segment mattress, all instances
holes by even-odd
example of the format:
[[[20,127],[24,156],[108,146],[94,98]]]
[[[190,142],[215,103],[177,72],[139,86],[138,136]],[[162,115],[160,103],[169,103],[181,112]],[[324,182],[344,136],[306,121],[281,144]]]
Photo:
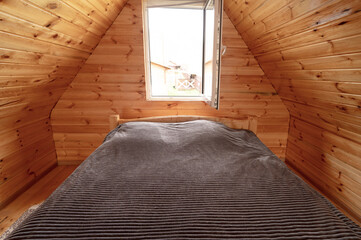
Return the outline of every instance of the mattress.
[[[290,171],[285,164],[272,153],[252,132],[245,130],[233,130],[219,123],[203,120],[179,123],[130,122],[121,125],[109,133],[103,144],[92,153],[57,190],[10,235],[7,239],[361,239],[361,229],[339,211],[327,200]]]

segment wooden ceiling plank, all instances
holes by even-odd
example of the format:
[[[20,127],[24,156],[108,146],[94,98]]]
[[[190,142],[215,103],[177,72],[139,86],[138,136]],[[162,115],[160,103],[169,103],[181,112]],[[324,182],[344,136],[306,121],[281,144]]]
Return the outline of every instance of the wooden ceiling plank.
[[[27,0],[37,6],[50,12],[76,25],[97,35],[98,36],[102,36],[106,30],[106,28],[90,18],[64,2],[60,1],[56,1],[52,2],[48,0]]]
[[[271,71],[275,69],[300,70],[315,70],[338,69],[361,69],[361,53],[352,53],[350,54],[333,55],[331,56],[319,57],[300,59],[296,59],[280,61],[271,62],[263,63],[262,68],[267,71]]]
[[[105,28],[108,29],[112,22],[106,17],[98,10],[92,5],[87,1],[81,1],[65,0],[61,0],[64,2],[75,9],[87,16],[94,21],[101,25]]]
[[[98,36],[72,23],[49,12],[44,10],[37,6],[25,0],[13,0],[9,1],[2,1],[0,4],[2,11],[17,17],[37,24],[53,30],[73,37],[81,40],[89,44],[98,42],[100,39]]]
[[[270,41],[299,33],[310,29],[317,28],[323,25],[328,25],[328,23],[339,20],[346,16],[352,15],[359,7],[359,2],[351,0],[343,0],[342,2],[335,0],[322,0],[314,2],[313,0],[303,1],[295,0],[294,2],[296,6],[287,6],[284,10],[288,13],[285,15],[277,15],[277,11],[273,17],[265,21],[262,26],[264,27],[262,32],[257,33],[257,36],[253,35],[246,35],[249,37],[250,45],[249,45],[252,49],[256,46],[264,44]],[[299,10],[295,13],[297,5],[302,7]],[[323,14],[320,14],[321,10]]]
[[[351,36],[339,39],[336,39],[318,43],[308,45],[285,49],[279,49],[275,51],[255,56],[259,61],[264,62],[278,61],[287,60],[302,59],[311,58],[315,58],[315,56],[321,57],[337,55],[346,54],[356,53],[360,52],[359,45],[361,38],[361,34],[357,35]]]
[[[25,37],[10,33],[0,31],[0,44],[2,48],[14,50],[19,50],[31,52],[42,53],[48,54],[56,56],[76,58],[85,59],[90,55],[88,52],[78,50],[59,45],[51,44],[41,41],[38,39],[34,39]]]
[[[118,15],[120,10],[117,6],[110,1],[106,0],[85,0],[87,1],[93,6],[106,18],[112,23]]]
[[[91,53],[93,47],[83,42],[83,40],[55,31],[49,28],[44,27],[13,16],[0,11],[0,18],[5,18],[2,22],[2,29],[3,31],[34,39],[38,39],[46,42],[81,50]]]
[[[261,54],[265,52],[270,52],[276,50],[280,48],[285,49],[304,46],[321,42],[334,40],[357,35],[361,34],[361,31],[359,27],[361,24],[361,12],[330,22],[332,23],[316,26],[312,29],[308,29],[302,32],[284,37],[279,36],[276,41],[271,41],[265,44],[253,48],[254,54]]]
[[[60,56],[56,56],[48,54],[41,53],[16,50],[0,48],[0,63],[11,63],[28,64],[51,65],[74,66],[80,67],[84,62],[84,60],[80,58],[73,58]]]
[[[321,80],[317,81],[304,80],[292,79],[285,81],[281,79],[271,79],[274,83],[278,82],[276,88],[277,90],[281,87],[292,89],[298,88],[303,89],[310,89],[308,90],[316,89],[320,91],[330,92],[335,93],[344,93],[357,95],[361,95],[361,83],[357,82],[343,82],[325,81]]]

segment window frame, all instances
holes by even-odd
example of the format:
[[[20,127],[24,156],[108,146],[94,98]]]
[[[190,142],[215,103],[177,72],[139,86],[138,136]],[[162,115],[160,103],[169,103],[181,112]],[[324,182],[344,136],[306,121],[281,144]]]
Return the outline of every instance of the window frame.
[[[209,105],[214,108],[219,109],[220,93],[221,64],[221,60],[222,56],[225,52],[224,50],[222,54],[223,47],[222,43],[223,25],[223,0],[214,0],[214,20],[220,20],[215,23],[213,27],[214,32],[213,36],[213,40],[212,75],[212,92],[210,97],[207,97],[203,91],[204,98],[206,99],[205,102]],[[203,72],[202,76],[204,85],[205,68],[205,64],[206,64],[205,60],[206,30],[206,11],[208,6],[212,0],[206,0],[204,11],[204,30],[203,37],[204,37],[203,41],[204,45],[203,54]],[[217,45],[217,40],[219,41]]]
[[[204,96],[204,78],[202,75],[202,96],[152,96],[151,68],[150,53],[149,18],[147,8],[147,0],[142,0],[143,28],[143,36],[144,58],[145,77],[146,99],[148,101],[202,101],[207,103],[211,106],[209,99]],[[222,2],[220,6],[221,10],[221,16],[222,18],[223,6],[223,0],[218,0]],[[204,53],[204,46],[205,44],[204,39],[204,35],[205,29],[203,29],[203,55]],[[202,71],[204,74],[204,59],[202,59]],[[219,83],[217,88],[218,92],[217,97],[219,99]],[[222,27],[222,23],[223,19],[221,19],[221,29]],[[206,6],[209,1],[210,0],[206,1]],[[222,32],[222,29],[219,31]],[[219,43],[222,45],[222,42]],[[218,105],[216,108],[218,109]],[[222,34],[221,39],[222,41]],[[220,73],[219,76],[220,79]]]

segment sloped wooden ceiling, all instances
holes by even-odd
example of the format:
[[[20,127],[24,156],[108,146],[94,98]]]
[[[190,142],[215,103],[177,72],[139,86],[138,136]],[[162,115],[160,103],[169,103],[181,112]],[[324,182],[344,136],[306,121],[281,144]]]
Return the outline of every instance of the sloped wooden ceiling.
[[[109,129],[108,119],[111,114],[121,113],[121,117],[128,118],[168,115],[204,115],[241,118],[251,114],[259,117],[258,134],[261,139],[274,153],[283,158],[285,153],[289,119],[289,113],[235,28],[226,15],[224,15],[223,41],[228,48],[222,59],[221,93],[220,110],[215,110],[203,102],[186,102],[146,101],[145,94],[143,37],[141,0],[129,0],[127,4],[87,61],[84,66],[54,108],[51,118],[59,164],[77,164],[83,161],[95,148],[101,144]]]
[[[347,211],[357,220],[361,223],[361,62],[361,1],[354,0],[225,0],[225,10],[233,23],[247,44],[286,105],[291,115],[290,129],[286,154],[286,161],[300,172],[329,197]]]
[[[0,208],[10,200],[56,164],[56,153],[49,118],[52,108],[79,70],[123,7],[125,0],[83,0],[79,1],[69,0],[0,0],[0,7],[0,165]]]

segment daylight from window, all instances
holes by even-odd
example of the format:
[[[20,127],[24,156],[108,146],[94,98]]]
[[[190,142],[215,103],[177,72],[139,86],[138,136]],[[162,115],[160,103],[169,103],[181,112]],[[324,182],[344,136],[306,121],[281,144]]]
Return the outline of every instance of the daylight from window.
[[[212,0],[208,2],[210,3],[206,6],[205,16],[206,14],[205,23],[206,33],[204,43],[205,41],[204,52],[205,56],[204,67],[204,92],[203,90],[204,95],[210,98],[211,98],[212,94],[212,89],[213,71],[214,65],[213,67],[213,62],[214,40],[214,0]]]
[[[203,9],[184,9],[162,8],[148,8],[148,15],[150,58],[151,65],[150,70],[151,76],[152,96],[192,96],[196,97],[202,95],[202,70],[203,48]]]

